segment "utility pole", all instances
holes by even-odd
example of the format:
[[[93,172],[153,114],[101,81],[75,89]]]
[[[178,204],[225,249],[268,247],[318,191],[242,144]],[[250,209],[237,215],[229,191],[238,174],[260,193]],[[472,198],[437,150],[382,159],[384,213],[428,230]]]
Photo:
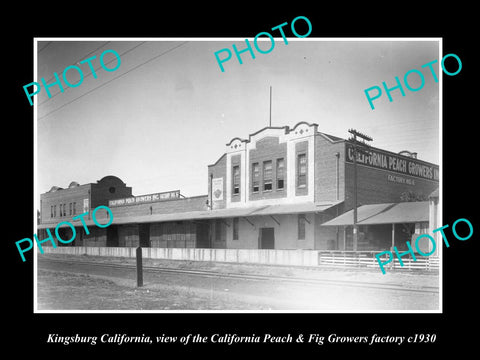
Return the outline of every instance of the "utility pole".
[[[348,132],[354,136],[349,138],[349,140],[353,145],[353,165],[354,179],[353,210],[353,251],[357,251],[358,245],[358,228],[357,221],[358,223],[357,212],[357,157],[357,153],[363,153],[368,154],[369,145],[364,142],[366,141],[371,141],[374,139],[353,129],[349,129]],[[364,140],[361,142],[357,140],[357,136]]]

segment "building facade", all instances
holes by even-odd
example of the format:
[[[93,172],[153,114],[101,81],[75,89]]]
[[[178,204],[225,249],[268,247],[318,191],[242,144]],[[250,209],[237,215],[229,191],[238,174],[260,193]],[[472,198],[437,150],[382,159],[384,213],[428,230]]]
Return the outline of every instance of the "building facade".
[[[427,200],[429,195],[439,187],[439,169],[437,165],[417,159],[415,153],[403,152],[399,154],[371,147],[367,153],[356,153],[353,142],[318,131],[318,125],[301,122],[292,127],[267,127],[249,135],[248,139],[235,138],[226,144],[225,151],[216,162],[208,166],[207,195],[189,198],[182,197],[179,191],[133,196],[130,189],[117,177],[107,176],[96,184],[76,185],[63,190],[57,189],[41,195],[41,217],[39,229],[52,228],[58,220],[71,218],[80,209],[85,210],[85,198],[91,208],[100,205],[108,205],[114,215],[112,225],[106,229],[100,229],[94,240],[83,234],[72,244],[87,246],[135,246],[215,248],[348,250],[352,248],[351,226],[347,224],[336,226],[322,225],[353,209],[354,205],[354,166],[356,167],[357,195],[357,206],[385,203],[397,203],[407,200]],[[383,250],[391,247],[391,227],[386,224],[361,225],[358,250]],[[409,219],[410,223],[396,224],[399,244],[420,229],[428,228],[428,212],[426,223],[424,218]],[[62,206],[62,219],[58,217],[55,206]],[[103,211],[98,216],[108,216]],[[113,185],[115,192],[109,191]]]
[[[221,241],[228,248],[258,248],[344,250],[352,250],[352,226],[334,227],[321,226],[327,221],[354,208],[354,143],[319,131],[318,125],[301,122],[291,129],[287,127],[268,127],[250,135],[248,139],[233,138],[227,145],[225,153],[213,164],[209,166],[209,201],[212,209],[258,209],[247,216],[216,224],[231,230],[222,230],[218,234],[225,234]],[[380,203],[399,203],[406,194],[414,194],[417,199],[425,198],[438,187],[439,175],[439,166],[416,159],[415,153],[403,152],[399,154],[371,147],[368,154],[358,153],[356,161],[357,173],[357,206]],[[360,226],[359,251],[388,247],[391,229],[389,225],[374,224],[376,226]],[[399,244],[404,244],[413,233],[411,228],[425,228],[424,221],[403,226],[398,225],[397,238]],[[386,238],[385,243],[378,239]]]

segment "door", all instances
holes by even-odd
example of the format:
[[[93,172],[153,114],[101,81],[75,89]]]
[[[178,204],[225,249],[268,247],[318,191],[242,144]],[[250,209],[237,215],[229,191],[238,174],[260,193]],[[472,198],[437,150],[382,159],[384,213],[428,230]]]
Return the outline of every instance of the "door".
[[[274,249],[274,228],[260,228],[260,249]]]
[[[74,246],[74,243],[73,232],[71,228],[58,228],[58,235],[63,241],[64,242],[60,241],[57,241],[58,246]],[[57,238],[57,240],[58,240],[58,236]],[[72,239],[71,240],[71,241],[68,240]]]
[[[139,240],[139,246],[144,247],[150,247],[150,223],[147,223],[143,224],[139,224],[138,228]]]
[[[116,225],[113,225],[107,228],[107,235],[106,246],[109,247],[118,247],[119,245],[118,230]]]
[[[209,236],[209,226],[208,222],[197,222],[196,225],[196,248],[211,248]]]

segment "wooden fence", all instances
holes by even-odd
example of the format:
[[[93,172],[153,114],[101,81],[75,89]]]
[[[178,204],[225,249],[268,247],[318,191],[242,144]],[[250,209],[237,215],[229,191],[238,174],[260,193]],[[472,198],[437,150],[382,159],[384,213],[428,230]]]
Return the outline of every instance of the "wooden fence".
[[[348,267],[356,267],[379,268],[378,262],[375,256],[380,251],[341,251],[333,250],[331,251],[319,251],[318,265],[321,266]],[[438,257],[425,257],[418,255],[415,262],[412,257],[402,257],[403,267],[401,265],[397,257],[395,257],[393,261],[385,265],[384,264],[385,269],[432,270],[438,270],[440,265],[440,261]],[[389,258],[385,255],[380,258],[382,262],[386,262]]]

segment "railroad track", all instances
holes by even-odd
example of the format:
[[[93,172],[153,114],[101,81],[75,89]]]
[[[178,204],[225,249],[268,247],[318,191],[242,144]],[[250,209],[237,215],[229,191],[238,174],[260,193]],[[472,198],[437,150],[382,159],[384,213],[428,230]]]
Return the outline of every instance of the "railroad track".
[[[412,287],[396,284],[385,284],[372,282],[343,280],[319,279],[314,279],[294,277],[248,274],[218,272],[205,270],[182,269],[153,266],[143,266],[143,272],[183,274],[193,276],[197,276],[215,278],[226,278],[243,280],[266,281],[276,281],[300,284],[315,285],[346,286],[351,287],[372,288],[385,290],[400,291],[423,293],[439,293],[439,288],[430,286]],[[120,269],[136,270],[136,265],[130,264],[103,263],[81,260],[68,260],[45,258],[38,258],[38,265],[45,263],[60,263],[72,265],[81,265],[107,268]]]

